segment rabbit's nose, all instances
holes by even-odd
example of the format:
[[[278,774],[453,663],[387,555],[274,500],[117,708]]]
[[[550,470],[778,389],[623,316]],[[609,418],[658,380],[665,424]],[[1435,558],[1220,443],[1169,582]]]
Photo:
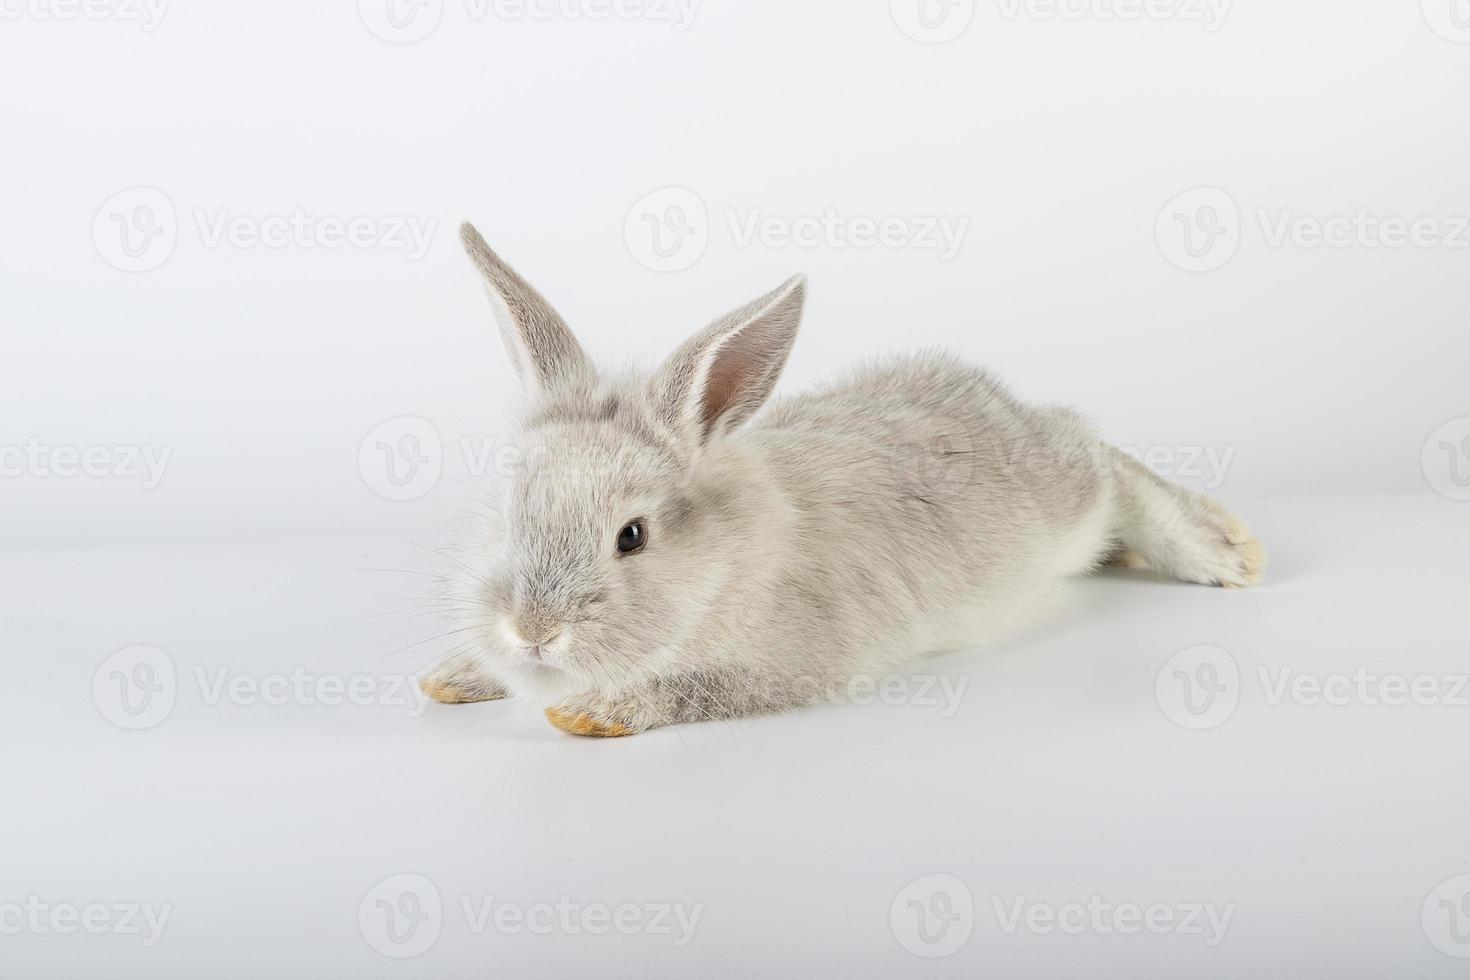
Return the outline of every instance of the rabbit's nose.
[[[539,647],[547,645],[557,638],[562,633],[562,625],[546,615],[540,609],[522,609],[515,612],[511,618],[511,628],[525,647]]]

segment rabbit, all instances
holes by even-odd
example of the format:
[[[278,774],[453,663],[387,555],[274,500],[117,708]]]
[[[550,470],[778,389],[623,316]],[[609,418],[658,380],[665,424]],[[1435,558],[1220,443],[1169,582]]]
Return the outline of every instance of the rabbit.
[[[1105,444],[1071,409],[1022,405],[986,372],[945,353],[920,353],[859,368],[835,385],[763,408],[794,345],[808,284],[801,275],[709,324],[648,375],[611,376],[595,369],[562,317],[465,223],[460,236],[487,290],[497,326],[526,398],[515,427],[523,464],[499,491],[455,565],[453,588],[468,644],[421,680],[425,692],[442,703],[517,697],[542,707],[553,726],[580,736],[623,736],[677,723],[784,711],[823,701],[855,679],[891,672],[921,656],[991,640],[1029,618],[1061,581],[1109,562],[1143,566],[1187,582],[1239,588],[1260,581],[1266,555],[1242,522],[1217,502],[1163,480],[1126,454]]]

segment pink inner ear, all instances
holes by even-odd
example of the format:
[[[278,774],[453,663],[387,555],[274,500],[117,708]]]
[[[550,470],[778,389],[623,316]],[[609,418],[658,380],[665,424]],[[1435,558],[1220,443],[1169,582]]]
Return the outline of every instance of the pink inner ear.
[[[739,338],[720,352],[712,365],[708,374],[702,400],[701,411],[704,435],[708,435],[719,418],[737,396],[742,383],[757,366],[754,358],[737,346]]]

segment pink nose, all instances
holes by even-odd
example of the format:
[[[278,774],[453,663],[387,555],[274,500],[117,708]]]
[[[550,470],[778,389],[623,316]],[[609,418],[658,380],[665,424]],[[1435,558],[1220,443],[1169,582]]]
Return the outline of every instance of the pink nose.
[[[561,634],[563,626],[536,612],[518,612],[512,618],[512,626],[517,636],[529,647],[539,647],[551,643]]]

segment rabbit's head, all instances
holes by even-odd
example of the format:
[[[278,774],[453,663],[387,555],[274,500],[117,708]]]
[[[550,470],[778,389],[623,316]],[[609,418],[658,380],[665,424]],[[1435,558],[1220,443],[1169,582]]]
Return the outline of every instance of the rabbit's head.
[[[752,416],[773,389],[795,339],[805,293],[802,276],[716,321],[679,347],[651,376],[606,377],[598,373],[558,313],[490,249],[470,224],[460,229],[467,251],[484,279],[498,329],[527,398],[517,427],[518,463],[500,490],[485,553],[466,556],[474,573],[462,584],[471,594],[478,645],[495,670],[516,688],[604,686],[668,667],[734,576],[764,551],[763,535],[778,533],[780,514],[758,455],[725,437]]]

